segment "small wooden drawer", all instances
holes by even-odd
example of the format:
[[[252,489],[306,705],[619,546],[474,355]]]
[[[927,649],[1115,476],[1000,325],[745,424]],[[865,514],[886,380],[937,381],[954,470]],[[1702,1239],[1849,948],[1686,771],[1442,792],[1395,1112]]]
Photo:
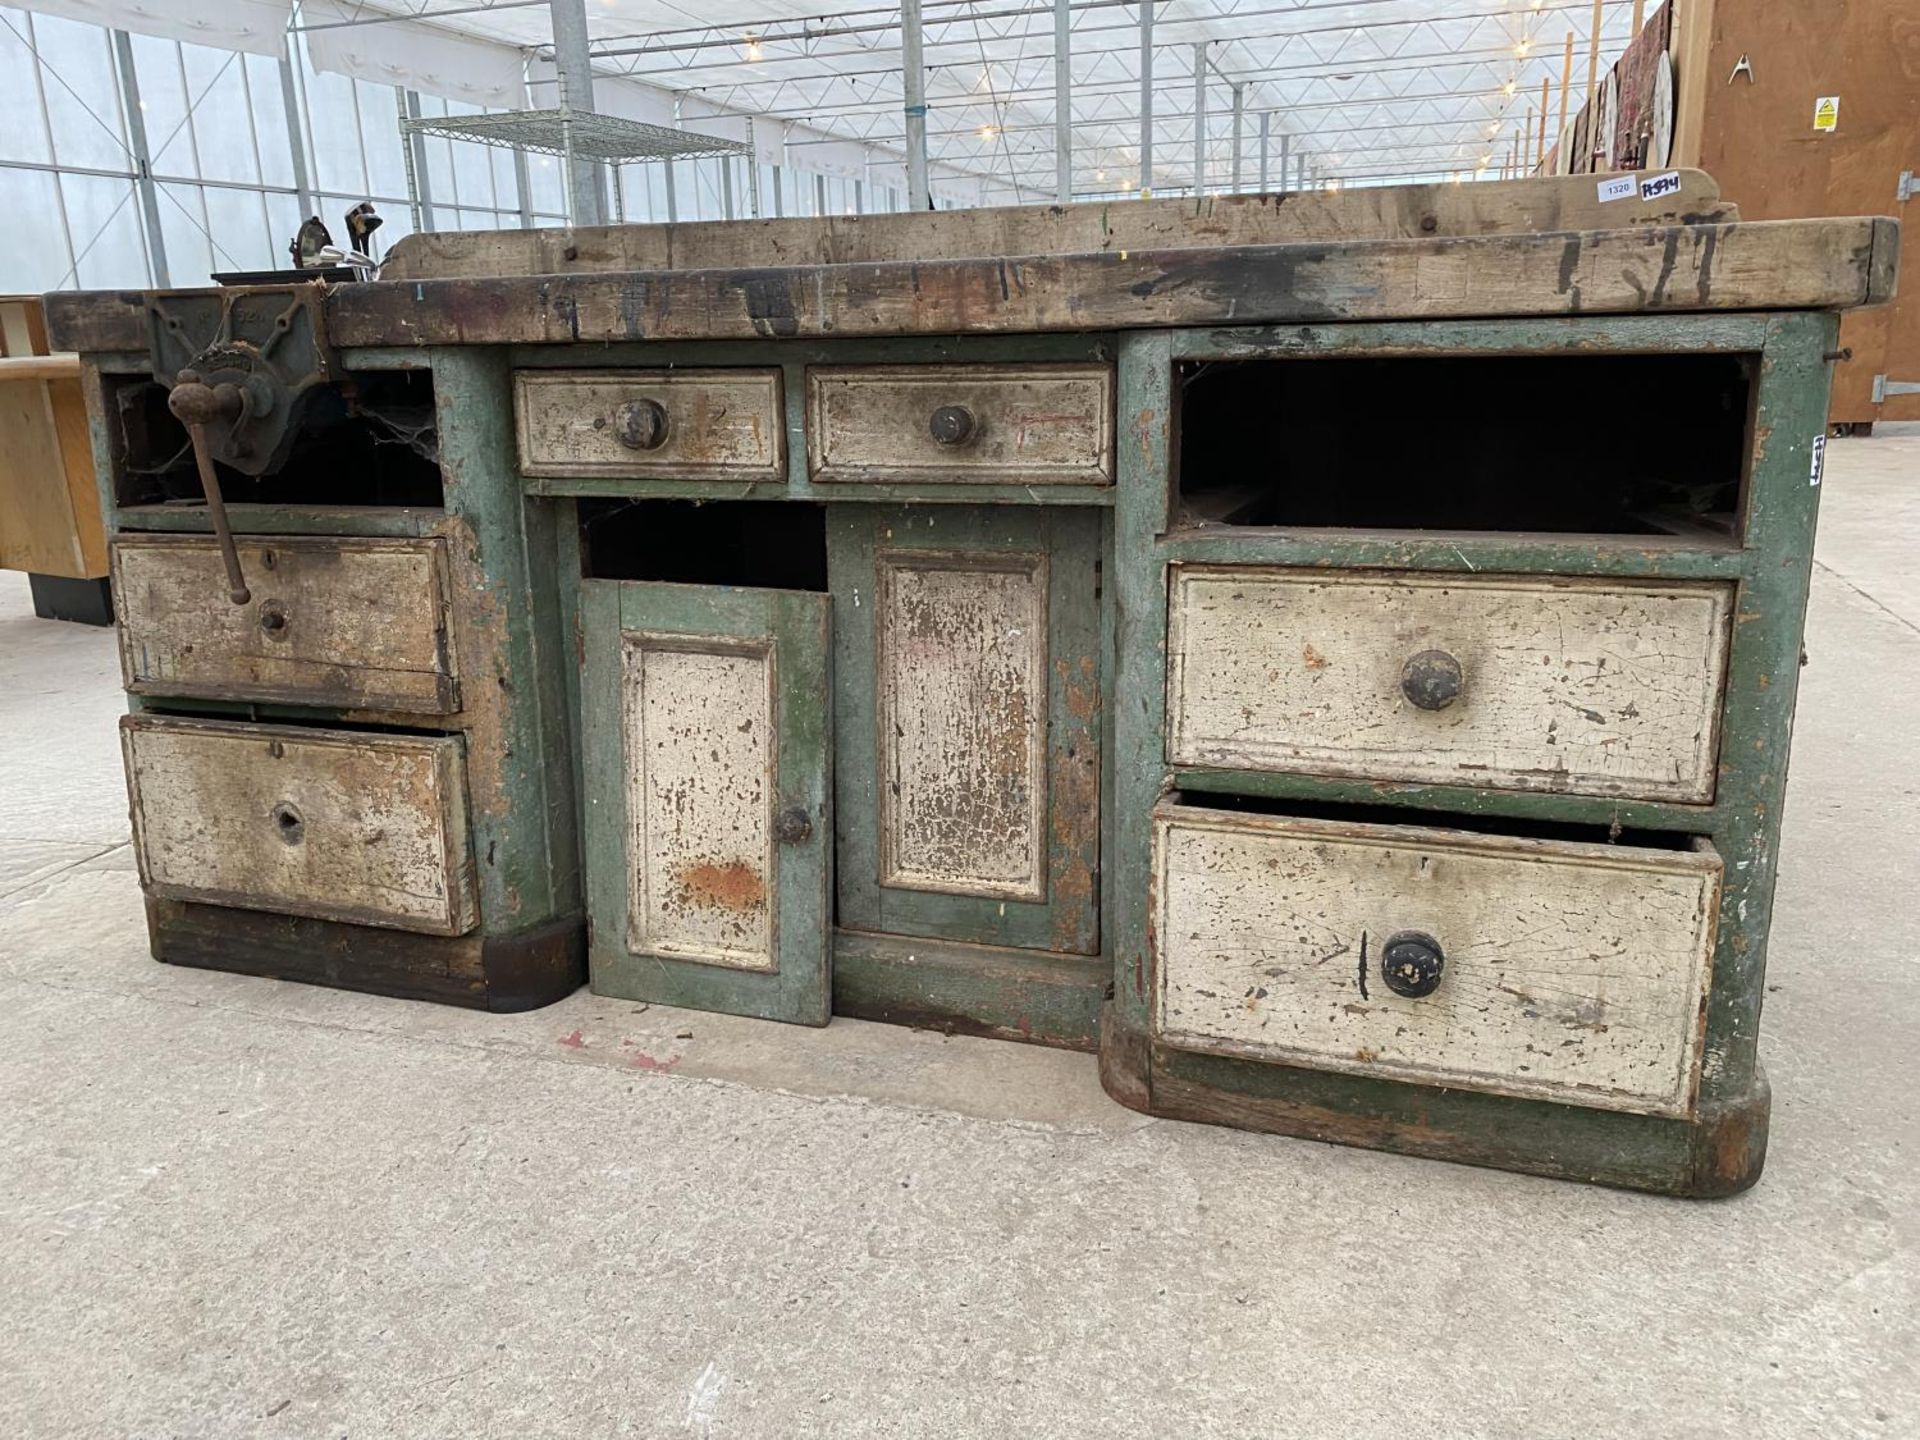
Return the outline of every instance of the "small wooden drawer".
[[[112,575],[125,687],[137,694],[278,702],[427,714],[456,712],[460,700],[450,625],[445,547],[438,539],[236,537],[237,549],[252,598],[245,606],[231,603],[219,549],[211,537],[122,534],[112,542]]]
[[[1284,1064],[1533,1097],[1599,1108],[1679,1116],[1693,1109],[1722,874],[1721,859],[1704,840],[1681,851],[1527,839],[1425,828],[1313,821],[1163,804],[1155,818],[1155,1025],[1167,1045]]]
[[[1732,596],[1730,585],[1587,578],[1365,573],[1253,567],[1175,566],[1169,604],[1167,753],[1170,764],[1702,803],[1712,800]]]
[[[786,481],[786,450],[781,375],[777,369],[518,371],[515,376],[516,429],[521,472],[532,477],[617,477],[662,480]]]
[[[1113,480],[1113,379],[1110,367],[1096,364],[986,365],[949,365],[815,368],[808,371],[808,445],[810,474],[816,483],[1107,485]]]
[[[144,886],[158,897],[301,915],[443,935],[462,935],[478,922],[470,854],[463,740],[459,736],[429,737],[178,719],[142,714],[122,718],[122,735],[138,862]]]

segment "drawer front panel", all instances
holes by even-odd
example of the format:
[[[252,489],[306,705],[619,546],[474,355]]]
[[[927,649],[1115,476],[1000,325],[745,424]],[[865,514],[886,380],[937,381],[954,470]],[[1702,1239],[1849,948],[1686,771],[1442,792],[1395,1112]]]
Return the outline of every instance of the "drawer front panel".
[[[1641,583],[1608,579],[1361,574],[1249,567],[1176,566],[1172,574],[1169,624],[1168,759],[1175,764],[1705,803],[1712,799],[1732,589],[1724,584]]]
[[[1168,1045],[1275,1062],[1644,1113],[1684,1116],[1693,1106],[1720,888],[1721,861],[1709,848],[1675,851],[1529,840],[1410,827],[1355,825],[1164,806],[1155,819],[1155,1027]],[[1384,970],[1423,958],[1426,940],[1439,958],[1438,983],[1426,994],[1395,993]],[[1395,976],[1403,987],[1420,978],[1416,966]]]
[[[1103,365],[1053,364],[1028,366],[954,365],[813,368],[808,373],[808,439],[810,472],[814,482],[1103,485],[1112,483],[1113,390],[1111,369]]]
[[[529,476],[785,482],[786,448],[780,371],[776,370],[520,371],[514,376],[520,469]]]
[[[237,548],[253,599],[244,606],[231,603],[218,546],[204,537],[121,535],[113,541],[112,568],[125,686],[139,694],[268,701],[437,714],[460,708],[453,648],[449,642],[445,546],[440,540],[278,538],[238,537]]]
[[[460,737],[424,737],[134,716],[121,723],[141,880],[157,896],[447,935],[465,934],[477,920],[469,844],[464,762]]]

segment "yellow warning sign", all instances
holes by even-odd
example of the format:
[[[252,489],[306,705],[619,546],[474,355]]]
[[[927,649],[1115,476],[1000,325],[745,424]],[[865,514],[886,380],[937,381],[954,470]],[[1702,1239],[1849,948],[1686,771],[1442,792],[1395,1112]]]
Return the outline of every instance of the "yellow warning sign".
[[[1832,132],[1837,129],[1838,114],[1840,101],[1838,96],[1817,98],[1814,112],[1813,127],[1816,131]]]

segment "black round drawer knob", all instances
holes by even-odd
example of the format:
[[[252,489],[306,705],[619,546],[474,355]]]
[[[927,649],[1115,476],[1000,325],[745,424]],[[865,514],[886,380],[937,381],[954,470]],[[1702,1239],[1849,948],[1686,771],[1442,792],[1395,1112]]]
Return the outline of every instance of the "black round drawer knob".
[[[1438,942],[1430,935],[1415,930],[1395,933],[1386,942],[1381,952],[1381,971],[1384,982],[1393,993],[1410,998],[1419,998],[1432,994],[1440,984],[1444,970],[1444,954]]]
[[[657,449],[668,439],[669,421],[665,408],[655,400],[642,398],[624,403],[616,410],[614,420],[615,436],[620,443],[630,449],[644,451]]]
[[[782,811],[775,819],[773,830],[775,839],[781,844],[794,844],[803,842],[811,837],[813,828],[811,819],[806,808],[795,806]]]
[[[968,443],[976,433],[976,422],[972,411],[965,405],[944,405],[935,409],[930,418],[929,431],[936,444],[956,446]]]
[[[1464,677],[1460,662],[1449,653],[1435,648],[1413,655],[1404,665],[1400,682],[1403,695],[1413,705],[1424,710],[1439,711],[1451,705],[1460,695]]]

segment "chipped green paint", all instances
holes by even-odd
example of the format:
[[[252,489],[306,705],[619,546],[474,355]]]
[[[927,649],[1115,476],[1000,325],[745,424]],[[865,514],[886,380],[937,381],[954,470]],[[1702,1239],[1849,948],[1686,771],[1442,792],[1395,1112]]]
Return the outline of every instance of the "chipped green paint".
[[[562,640],[559,595],[553,577],[552,507],[529,506],[520,495],[514,456],[509,370],[500,351],[438,349],[431,352],[453,599],[466,717],[474,858],[481,892],[483,929],[488,935],[514,932],[580,911],[579,870],[563,687],[569,653]]]
[[[590,984],[597,994],[822,1026],[829,1017],[833,807],[831,793],[833,716],[829,597],[815,593],[589,579],[581,583],[583,826],[587,864]],[[766,801],[771,814],[804,813],[810,832],[783,840],[769,818],[771,875],[747,862],[702,865],[718,873],[691,903],[763,909],[777,969],[767,972],[693,960],[656,946],[638,954],[629,948],[630,885],[645,857],[632,854],[631,785],[639,771],[629,747],[639,738],[627,719],[623,651],[625,636],[672,636],[676,644],[747,642],[760,647],[771,672],[771,753]],[[688,876],[651,874],[649,884],[691,886]]]

